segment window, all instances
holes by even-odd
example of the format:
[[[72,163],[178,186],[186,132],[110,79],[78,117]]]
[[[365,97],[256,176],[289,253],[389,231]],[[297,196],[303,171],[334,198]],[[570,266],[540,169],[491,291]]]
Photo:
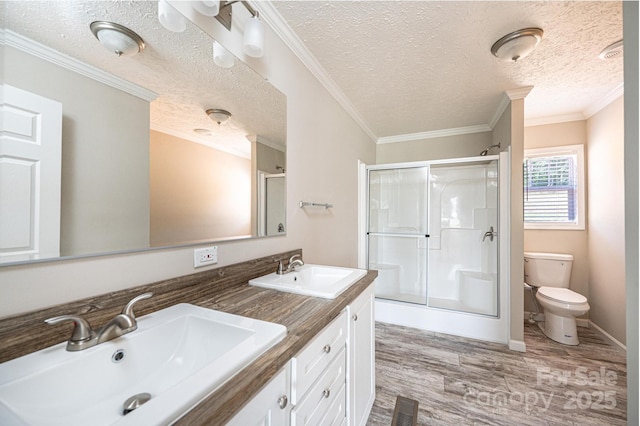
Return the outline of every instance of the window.
[[[525,150],[524,175],[524,217],[525,229],[572,229],[585,230],[584,173],[584,152],[583,145],[572,145],[559,147]]]

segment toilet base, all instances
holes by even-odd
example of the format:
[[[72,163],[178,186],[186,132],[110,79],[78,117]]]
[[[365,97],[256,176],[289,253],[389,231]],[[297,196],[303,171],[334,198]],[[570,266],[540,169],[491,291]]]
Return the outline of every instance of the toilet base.
[[[579,342],[575,317],[565,317],[546,311],[545,312],[545,321],[537,324],[546,336],[559,343],[569,345],[578,345]]]

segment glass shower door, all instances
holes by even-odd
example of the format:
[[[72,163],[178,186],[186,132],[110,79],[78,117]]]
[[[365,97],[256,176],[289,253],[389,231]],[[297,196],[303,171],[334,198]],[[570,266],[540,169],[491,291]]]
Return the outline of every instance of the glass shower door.
[[[428,231],[429,166],[376,170],[369,170],[369,182],[368,263],[369,269],[375,269],[379,273],[375,289],[375,297],[419,304],[427,304]]]
[[[454,164],[431,166],[430,177],[430,203],[431,233],[429,250],[428,307],[493,316],[498,316],[498,161],[468,165],[458,165]]]

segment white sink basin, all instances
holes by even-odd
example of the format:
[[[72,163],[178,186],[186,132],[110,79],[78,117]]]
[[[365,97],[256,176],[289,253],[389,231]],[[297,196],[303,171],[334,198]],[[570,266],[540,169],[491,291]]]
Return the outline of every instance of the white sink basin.
[[[281,291],[324,298],[333,299],[343,292],[358,280],[366,275],[367,270],[340,267],[306,264],[304,266],[296,267],[296,270],[286,274],[280,275],[275,272],[249,281],[250,285],[278,290]]]
[[[64,343],[0,364],[0,425],[117,425],[166,424],[176,419],[285,336],[287,331],[284,326],[234,315],[186,304],[179,304],[139,318],[137,330],[121,337],[80,352],[67,352]],[[130,396],[147,392],[152,396],[149,401],[127,415],[123,415],[123,404]],[[112,359],[119,350],[124,351],[124,356],[118,363]]]

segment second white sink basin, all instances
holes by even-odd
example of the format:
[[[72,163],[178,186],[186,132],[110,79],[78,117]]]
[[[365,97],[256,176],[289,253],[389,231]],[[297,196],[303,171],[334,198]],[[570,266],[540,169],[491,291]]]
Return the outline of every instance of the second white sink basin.
[[[179,304],[139,318],[137,331],[79,352],[67,352],[64,343],[0,364],[0,425],[111,425],[168,424],[192,407],[285,336],[287,330],[284,326],[186,304]],[[150,400],[133,411],[123,416],[123,403],[133,396],[149,393]]]
[[[282,275],[272,273],[249,281],[250,285],[278,290],[281,291],[330,299],[334,299],[353,284],[366,275],[367,271],[360,269],[308,264],[296,268],[296,270]]]

